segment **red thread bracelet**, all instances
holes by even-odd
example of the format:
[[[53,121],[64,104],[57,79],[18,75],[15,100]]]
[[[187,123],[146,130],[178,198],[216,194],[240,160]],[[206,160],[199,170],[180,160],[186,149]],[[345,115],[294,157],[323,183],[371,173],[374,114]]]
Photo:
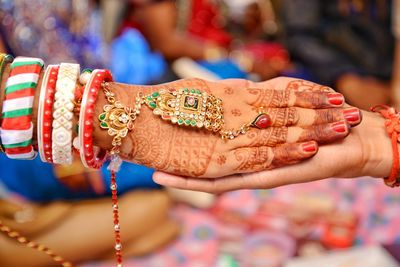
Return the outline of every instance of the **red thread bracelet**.
[[[386,131],[391,139],[391,141],[393,152],[393,162],[391,171],[389,176],[384,178],[385,184],[391,187],[396,187],[400,185],[400,178],[398,177],[399,169],[399,159],[398,142],[400,142],[399,138],[400,130],[400,114],[395,108],[384,105],[378,105],[371,108],[370,111],[379,113],[386,119],[385,122]]]
[[[43,162],[53,163],[52,152],[52,135],[53,107],[57,78],[59,67],[59,65],[49,65],[46,70],[43,81],[43,85],[41,89],[39,103],[37,128],[38,130],[38,148],[40,157]]]
[[[111,72],[107,70],[94,70],[91,75],[90,79],[87,83],[85,87],[81,103],[79,123],[79,136],[80,154],[83,165],[86,167],[98,169],[103,165],[108,156],[108,152],[93,146],[93,132],[94,128],[93,123],[94,109],[98,94],[102,87],[102,82],[112,82],[113,80]]]

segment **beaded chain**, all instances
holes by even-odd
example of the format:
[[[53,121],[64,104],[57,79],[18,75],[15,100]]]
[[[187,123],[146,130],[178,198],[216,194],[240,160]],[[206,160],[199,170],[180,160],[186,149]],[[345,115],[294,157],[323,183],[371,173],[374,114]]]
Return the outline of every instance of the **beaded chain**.
[[[110,78],[111,73],[103,70],[104,77],[109,77],[109,79],[103,79],[102,84],[102,88],[108,104],[103,107],[104,112],[99,115],[100,127],[103,129],[107,130],[108,134],[113,137],[112,144],[112,148],[110,152],[110,162],[108,169],[111,173],[111,183],[110,187],[112,194],[114,224],[115,246],[115,253],[118,267],[122,267],[122,254],[121,252],[122,248],[120,231],[119,212],[117,189],[116,173],[119,171],[122,161],[119,156],[122,139],[127,136],[128,132],[132,130],[137,116],[139,115],[142,101],[142,98],[139,94],[136,98],[136,103],[133,108],[124,106],[123,104],[115,99],[115,94],[108,89],[108,81],[113,80]],[[93,71],[97,73],[100,71]]]
[[[66,267],[71,267],[74,265],[73,264],[65,260],[60,256],[53,252],[52,250],[45,246],[29,240],[29,239],[23,236],[18,232],[13,230],[9,227],[3,224],[3,223],[0,219],[0,231],[7,235],[9,237],[16,240],[20,243],[25,245],[28,247],[44,253],[51,257],[53,261],[60,264],[61,266]]]

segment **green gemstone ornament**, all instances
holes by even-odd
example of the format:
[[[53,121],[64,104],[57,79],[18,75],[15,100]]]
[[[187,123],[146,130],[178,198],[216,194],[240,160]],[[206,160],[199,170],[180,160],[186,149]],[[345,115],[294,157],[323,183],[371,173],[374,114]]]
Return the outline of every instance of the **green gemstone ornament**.
[[[154,102],[149,102],[149,107],[153,109],[157,107],[157,104]]]

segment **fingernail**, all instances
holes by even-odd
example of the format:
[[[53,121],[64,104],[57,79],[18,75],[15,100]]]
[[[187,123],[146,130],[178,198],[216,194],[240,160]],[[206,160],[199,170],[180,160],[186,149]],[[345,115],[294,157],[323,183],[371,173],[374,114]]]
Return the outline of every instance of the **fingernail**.
[[[337,132],[339,133],[343,133],[346,132],[347,126],[345,122],[337,122],[332,124],[331,125],[332,129]]]
[[[343,110],[344,118],[349,122],[357,122],[359,121],[361,117],[360,114],[360,110],[357,108],[349,108],[351,109],[347,109]]]
[[[331,105],[337,106],[341,106],[344,102],[344,98],[342,94],[338,93],[329,93],[327,96],[328,100]]]
[[[315,142],[310,142],[302,144],[302,147],[303,151],[308,152],[306,153],[311,153],[315,152],[317,148]]]

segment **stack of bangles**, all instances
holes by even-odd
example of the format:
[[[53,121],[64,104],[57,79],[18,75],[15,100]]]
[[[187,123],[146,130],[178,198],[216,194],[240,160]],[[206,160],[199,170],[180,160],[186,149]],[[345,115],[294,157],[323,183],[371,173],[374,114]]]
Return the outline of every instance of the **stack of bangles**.
[[[138,94],[132,107],[124,106],[110,89],[109,83],[113,81],[111,73],[107,70],[83,70],[81,74],[79,64],[64,63],[46,66],[40,85],[40,76],[43,72],[44,64],[42,60],[37,58],[19,57],[15,59],[8,55],[0,54],[0,78],[6,65],[11,63],[9,76],[6,83],[2,109],[0,136],[0,149],[11,159],[33,159],[38,153],[43,162],[68,165],[72,163],[74,149],[78,151],[84,167],[99,169],[107,160],[111,160],[108,168],[111,173],[112,206],[115,238],[115,253],[118,266],[122,266],[122,250],[119,219],[116,175],[122,162],[119,155],[123,140],[134,127],[134,122],[140,114],[142,106],[146,106],[153,111],[154,115],[177,126],[198,129],[202,128],[213,133],[218,134],[226,141],[246,133],[251,127],[262,129],[270,127],[272,121],[268,114],[260,113],[252,122],[244,124],[236,129],[225,129],[222,100],[212,95],[194,88],[165,88],[147,95]],[[395,157],[392,173],[385,181],[390,186],[398,186],[400,182],[397,176],[399,167],[397,145],[399,139],[400,121],[399,113],[384,107],[379,112],[387,118],[386,126],[389,134],[392,138]],[[45,247],[29,241],[0,222],[0,231],[31,247],[46,253],[63,266],[73,266],[64,260]],[[112,138],[112,148],[107,151],[95,146],[93,141],[94,123],[97,119],[100,128],[106,131]],[[95,119],[95,106],[100,90],[104,93],[107,103],[103,108],[103,112]],[[33,104],[36,90],[40,90],[38,104],[37,121],[32,121]],[[34,137],[34,123],[37,127],[36,141]]]

